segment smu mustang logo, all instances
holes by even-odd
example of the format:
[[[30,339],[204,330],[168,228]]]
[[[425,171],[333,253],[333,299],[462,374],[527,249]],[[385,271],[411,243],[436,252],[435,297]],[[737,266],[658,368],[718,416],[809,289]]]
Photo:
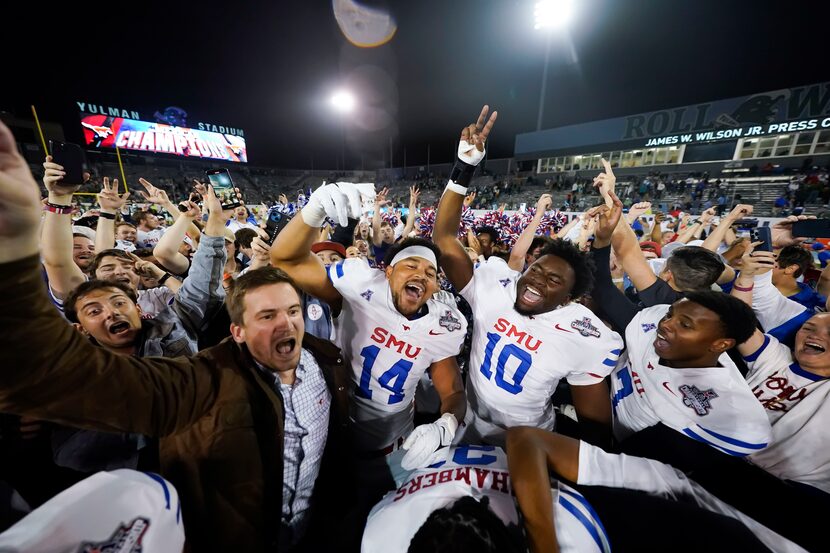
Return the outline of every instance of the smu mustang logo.
[[[571,327],[579,332],[582,336],[587,337],[593,337],[598,338],[602,335],[597,328],[591,324],[591,318],[585,317],[581,320],[575,320],[571,322]]]
[[[683,404],[691,408],[700,416],[705,416],[712,407],[710,401],[715,398],[719,397],[717,393],[712,389],[701,391],[696,386],[682,385],[677,389],[684,395]]]
[[[149,519],[144,518],[136,518],[128,524],[123,525],[116,529],[110,538],[101,542],[83,542],[77,553],[139,553],[143,551],[142,542],[143,537],[150,525]]]
[[[462,328],[462,324],[450,311],[446,311],[439,319],[439,325],[445,328],[451,332]]]
[[[82,122],[82,126],[90,130],[95,133],[96,137],[102,139],[106,139],[109,135],[114,134],[110,127],[103,126],[99,126],[91,125],[85,122]]]
[[[373,294],[373,291],[369,289],[364,292],[360,294],[360,295],[368,301],[370,301]]]
[[[502,287],[506,287],[511,281],[511,279],[503,279],[498,281],[504,286]]]
[[[657,327],[655,323],[645,323],[641,325],[644,333],[646,333],[652,330],[655,330]]]

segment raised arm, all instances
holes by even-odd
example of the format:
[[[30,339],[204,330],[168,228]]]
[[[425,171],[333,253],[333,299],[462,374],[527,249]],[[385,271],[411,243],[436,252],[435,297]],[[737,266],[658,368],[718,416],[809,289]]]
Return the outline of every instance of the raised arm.
[[[525,257],[530,246],[533,240],[540,223],[546,211],[552,207],[552,197],[548,194],[542,194],[537,202],[536,209],[533,217],[516,241],[511,251],[508,266],[515,271],[520,272],[524,270],[525,261]]]
[[[108,177],[103,177],[103,187],[97,198],[100,208],[100,213],[97,225],[95,239],[95,252],[98,253],[104,250],[113,248],[115,244],[115,220],[117,215],[126,204],[130,191],[119,196],[118,191],[119,182],[118,179],[114,179],[111,186]]]
[[[321,260],[311,252],[311,246],[318,236],[320,227],[327,215],[341,226],[348,225],[348,218],[359,218],[361,210],[361,197],[374,197],[373,184],[338,183],[323,185],[314,191],[305,207],[300,211],[300,216],[295,216],[279,234],[271,250],[271,264],[283,270],[291,276],[303,291],[329,304],[335,314],[339,313],[342,297],[329,279],[325,268]]]
[[[185,274],[190,267],[191,261],[178,251],[193,221],[201,216],[201,208],[191,200],[181,204],[188,208],[187,212],[181,213],[171,226],[164,232],[153,250],[154,257],[170,272],[177,275]]]
[[[741,269],[731,291],[731,295],[741,300],[749,306],[753,308],[753,292],[755,284],[755,277],[766,274],[774,268],[775,258],[773,252],[757,251],[753,252],[751,248],[742,256]],[[760,330],[756,330],[750,339],[743,343],[738,345],[738,350],[742,356],[747,356],[757,351],[763,345],[764,335]],[[773,286],[772,288],[776,293],[781,294]]]
[[[602,310],[612,327],[623,336],[628,325],[637,313],[638,309],[613,283],[610,267],[610,244],[615,227],[626,225],[624,221],[620,223],[622,205],[616,195],[612,195],[612,209],[602,206],[595,207],[585,215],[597,219],[594,243],[592,247],[592,254],[594,261],[594,267],[595,283],[592,295],[597,304]]]
[[[403,239],[406,239],[414,229],[415,222],[417,218],[417,209],[420,192],[419,188],[413,185],[410,189],[409,211],[407,217],[407,221],[402,234]]]
[[[489,106],[484,106],[476,123],[466,126],[461,133],[457,159],[448,183],[439,203],[433,233],[433,240],[442,252],[442,266],[449,280],[458,291],[462,290],[473,277],[473,265],[462,245],[457,239],[456,235],[460,224],[462,208],[469,184],[477,166],[485,156],[485,142],[497,118],[497,112],[493,112],[488,121]]]
[[[383,188],[375,197],[374,212],[372,218],[372,228],[371,239],[374,247],[379,247],[382,243],[382,238],[380,230],[382,221],[381,210],[382,207],[389,203],[386,197],[388,193],[388,188]]]
[[[215,195],[212,186],[208,186],[205,201],[209,214],[205,227],[203,236],[194,255],[188,275],[177,292],[174,307],[191,332],[197,332],[201,330],[224,301],[223,270],[227,255],[225,248],[225,224],[232,214],[232,210],[223,211],[219,200]],[[199,206],[192,202],[187,202],[188,211],[183,213],[173,226],[184,221],[183,228],[190,223],[191,218],[199,216],[200,212]]]
[[[111,431],[130,431],[152,436],[162,436],[185,428],[203,415],[215,401],[218,375],[207,363],[185,359],[141,358],[116,354],[94,345],[65,321],[49,302],[45,294],[39,269],[38,227],[40,207],[39,191],[26,163],[17,151],[10,131],[0,121],[0,285],[4,292],[0,300],[0,363],[4,368],[0,377],[0,408],[4,412],[22,414],[72,425]],[[98,401],[105,396],[111,401]]]
[[[80,187],[82,183],[72,184],[62,182],[65,175],[63,166],[53,163],[49,155],[43,165],[45,170],[44,183],[48,192],[48,201],[44,215],[41,236],[41,255],[52,292],[58,299],[64,299],[70,291],[86,280],[84,273],[73,260],[73,244],[71,211],[72,203],[72,194]]]

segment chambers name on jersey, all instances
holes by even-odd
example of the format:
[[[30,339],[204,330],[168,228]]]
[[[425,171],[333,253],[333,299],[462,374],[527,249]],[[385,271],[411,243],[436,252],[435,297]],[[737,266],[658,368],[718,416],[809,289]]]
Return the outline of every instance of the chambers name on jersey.
[[[474,424],[480,427],[482,437],[499,442],[498,436],[504,428],[520,425],[528,425],[552,430],[555,420],[551,400],[559,380],[565,377],[570,385],[590,385],[598,383],[614,369],[623,345],[621,337],[603,324],[595,314],[581,304],[571,303],[541,315],[523,316],[514,310],[517,290],[516,284],[522,273],[511,270],[501,258],[492,257],[475,268],[472,279],[461,292],[473,309],[474,326],[471,349],[467,392],[470,404],[476,416]]]
[[[390,492],[371,510],[363,536],[362,553],[382,552],[386,553],[407,552],[412,538],[433,511],[449,506],[461,497],[471,496],[477,499],[488,498],[488,506],[508,528],[516,530],[517,539],[521,539],[522,532],[519,528],[519,517],[513,496],[506,455],[499,447],[470,445],[451,448],[447,461],[410,473],[396,491]],[[594,510],[585,498],[575,490],[554,480],[552,491],[557,538],[561,552],[609,552],[610,548],[606,532]]]
[[[621,440],[640,430],[662,423],[691,438],[702,442],[730,455],[742,457],[763,449],[770,442],[771,428],[764,411],[735,365],[725,352],[719,358],[719,366],[700,368],[673,368],[662,365],[653,345],[657,334],[657,325],[669,309],[670,305],[658,305],[640,311],[626,328],[626,351],[612,377],[612,402],[615,437]]]
[[[415,390],[422,375],[433,363],[457,355],[461,349],[467,326],[466,321],[455,306],[432,299],[427,301],[427,313],[410,321],[395,308],[389,284],[383,272],[369,267],[363,259],[352,258],[328,267],[329,278],[344,300],[341,311],[334,321],[334,340],[351,364],[354,387],[354,420],[359,423],[355,437],[359,448],[369,450],[383,449],[412,430],[413,424]]]

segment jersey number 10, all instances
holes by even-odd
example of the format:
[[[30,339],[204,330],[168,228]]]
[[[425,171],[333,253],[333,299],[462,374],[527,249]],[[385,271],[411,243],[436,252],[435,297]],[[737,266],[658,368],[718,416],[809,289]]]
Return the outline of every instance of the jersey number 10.
[[[404,359],[400,359],[388,370],[378,377],[378,384],[391,392],[387,404],[395,404],[401,402],[404,398],[404,386],[413,363]],[[380,349],[377,345],[371,345],[363,348],[360,353],[363,361],[360,383],[356,393],[360,397],[370,400],[372,399],[372,392],[370,385],[373,367]]]
[[[523,388],[521,384],[532,364],[532,357],[528,352],[511,343],[503,347],[496,361],[496,367],[495,382],[497,386],[512,394],[519,394]],[[501,335],[494,333],[487,333],[488,341],[485,349],[484,356],[480,371],[489,381],[492,377],[491,361],[495,347],[501,339]],[[519,360],[519,365],[512,377],[512,382],[507,381],[505,373],[505,365],[512,355]]]

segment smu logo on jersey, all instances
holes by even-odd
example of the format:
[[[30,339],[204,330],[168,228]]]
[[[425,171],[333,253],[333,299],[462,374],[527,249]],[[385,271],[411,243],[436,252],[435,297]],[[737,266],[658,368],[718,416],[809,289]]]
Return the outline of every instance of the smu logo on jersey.
[[[421,347],[416,347],[409,344],[402,340],[398,340],[392,333],[380,327],[376,327],[373,332],[371,339],[377,343],[382,345],[387,348],[394,350],[398,353],[411,359],[415,359],[421,351]]]
[[[528,333],[523,331],[519,331],[517,327],[504,318],[499,318],[494,326],[494,329],[508,338],[514,338],[517,343],[526,347],[530,351],[536,351],[542,344],[541,340],[536,339]]]
[[[654,323],[645,323],[641,324],[643,332],[648,334],[648,332],[656,329],[657,325]]]

